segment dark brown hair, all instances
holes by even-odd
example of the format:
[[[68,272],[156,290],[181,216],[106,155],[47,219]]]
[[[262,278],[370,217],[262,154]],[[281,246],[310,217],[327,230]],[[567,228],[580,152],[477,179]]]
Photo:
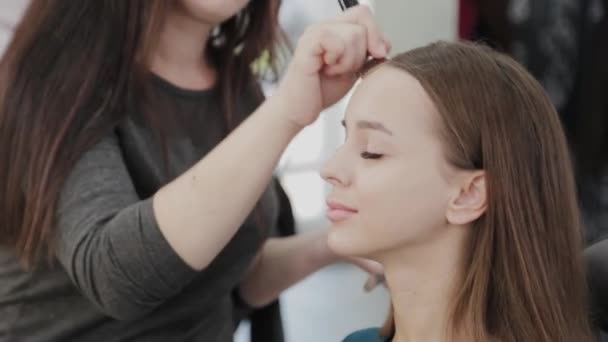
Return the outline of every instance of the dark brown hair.
[[[112,130],[118,122],[124,119],[127,104],[146,80],[146,58],[157,41],[166,13],[175,2],[171,0],[98,0],[92,1],[32,0],[0,63],[0,193],[0,243],[14,248],[25,265],[30,266],[42,256],[51,256],[55,211],[60,191],[70,169],[84,152]],[[238,123],[232,103],[240,91],[255,80],[249,65],[264,51],[268,51],[273,62],[274,46],[278,39],[277,18],[279,0],[252,0],[241,13],[221,24],[208,43],[208,58],[218,71],[218,86],[228,128],[234,128]],[[152,113],[145,113],[152,129],[162,130],[161,118],[153,117]]]
[[[440,114],[440,135],[444,143],[447,161],[460,169],[485,170],[488,199],[487,212],[472,225],[470,247],[463,278],[453,302],[452,329],[462,328],[464,324],[472,323],[474,341],[533,342],[566,342],[591,340],[585,299],[586,289],[582,259],[582,234],[569,151],[557,113],[539,83],[521,66],[509,57],[484,47],[471,44],[439,42],[401,54],[389,61],[389,65],[404,71],[415,77],[433,100]],[[388,334],[392,325],[390,321],[383,331]]]

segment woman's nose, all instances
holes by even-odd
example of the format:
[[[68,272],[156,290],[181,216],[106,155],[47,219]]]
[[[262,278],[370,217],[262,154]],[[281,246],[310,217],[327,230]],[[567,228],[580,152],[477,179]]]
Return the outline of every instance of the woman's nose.
[[[334,186],[348,186],[350,183],[350,178],[347,174],[345,170],[347,169],[344,164],[344,157],[339,149],[331,158],[327,160],[322,168],[320,173],[322,178],[327,182]]]

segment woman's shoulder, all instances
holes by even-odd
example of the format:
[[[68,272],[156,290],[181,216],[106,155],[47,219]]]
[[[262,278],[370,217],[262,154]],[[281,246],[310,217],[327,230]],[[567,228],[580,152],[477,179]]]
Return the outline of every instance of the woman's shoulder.
[[[357,331],[351,334],[345,338],[343,342],[384,342],[385,340],[380,336],[378,328],[369,328],[363,330]]]

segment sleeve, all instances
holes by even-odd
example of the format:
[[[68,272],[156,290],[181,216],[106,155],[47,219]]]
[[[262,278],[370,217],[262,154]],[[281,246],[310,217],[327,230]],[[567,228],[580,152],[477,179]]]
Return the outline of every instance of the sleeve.
[[[139,199],[123,159],[117,136],[112,133],[83,155],[71,171],[61,192],[57,210],[56,227],[56,256],[79,291],[106,315],[122,320],[136,319],[145,315],[176,294],[196,276],[197,272],[189,267],[173,250],[160,231],[155,218],[151,199]]]

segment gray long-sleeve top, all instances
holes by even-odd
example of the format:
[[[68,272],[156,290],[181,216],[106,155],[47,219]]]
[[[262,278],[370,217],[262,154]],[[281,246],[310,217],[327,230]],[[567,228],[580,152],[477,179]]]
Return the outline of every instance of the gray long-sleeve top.
[[[226,247],[208,268],[200,272],[193,271],[171,248],[159,230],[153,213],[151,197],[159,188],[197,162],[223,138],[224,127],[217,90],[191,91],[178,88],[159,78],[153,78],[154,95],[162,97],[160,115],[174,115],[176,125],[168,137],[168,156],[169,174],[165,173],[162,153],[154,142],[152,133],[135,110],[116,129],[85,154],[70,173],[62,192],[57,214],[56,259],[52,268],[40,263],[34,271],[23,271],[12,249],[0,246],[0,341],[232,341],[233,332],[231,292],[238,284],[265,237],[256,223],[265,222],[271,230],[278,214],[277,197],[270,185],[262,197],[262,220],[251,215]],[[250,114],[258,104],[251,93],[245,92],[236,109]]]

